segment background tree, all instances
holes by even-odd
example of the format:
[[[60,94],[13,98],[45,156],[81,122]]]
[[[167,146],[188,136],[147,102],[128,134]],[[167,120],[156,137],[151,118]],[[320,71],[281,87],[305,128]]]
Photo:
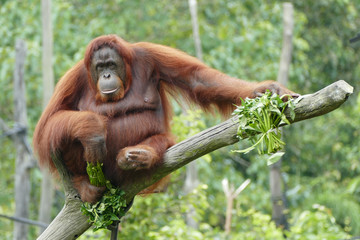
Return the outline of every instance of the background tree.
[[[197,12],[197,0],[189,0],[188,2],[192,25],[192,32],[194,43],[195,48],[196,56],[199,60],[203,61],[202,55],[202,51],[201,42],[199,31],[199,26]],[[198,173],[197,164],[195,161],[190,163],[186,167],[186,175],[183,189],[185,194],[188,194],[196,188],[199,184],[199,180]],[[188,212],[186,216],[186,221],[187,225],[191,227],[197,229],[198,227],[198,223],[194,217],[195,213],[194,207],[190,207]],[[184,109],[182,114],[191,114],[188,109]],[[191,122],[187,122],[186,127],[190,127]]]
[[[14,136],[14,144],[16,147],[16,158],[15,163],[16,167],[15,172],[15,217],[19,217],[28,218],[29,214],[30,188],[31,188],[30,179],[30,170],[32,166],[31,161],[32,160],[25,143],[28,123],[27,125],[27,113],[25,92],[26,88],[24,76],[24,70],[26,55],[26,44],[22,39],[17,39],[15,47],[16,51],[14,74],[14,106],[15,104],[14,119],[16,128],[21,129]],[[23,239],[23,236],[28,236],[28,225],[19,222],[15,222],[14,227],[14,240]]]
[[[287,219],[288,209],[286,197],[286,190],[284,187],[284,182],[282,177],[281,168],[282,159],[270,166],[269,180],[271,196],[272,206],[272,218],[275,222],[277,226],[288,230],[289,227]],[[294,11],[292,3],[283,3],[283,34],[281,55],[278,73],[277,77],[277,81],[286,86],[288,85],[289,70],[290,70],[292,51],[292,40],[294,24]]]
[[[52,30],[51,9],[51,0],[41,0],[42,26],[42,68],[43,90],[43,96],[42,107],[44,110],[52,95],[54,87],[54,76],[52,63],[53,57],[53,34]],[[51,222],[51,210],[53,201],[54,193],[55,193],[51,174],[46,170],[48,169],[43,169],[42,172],[41,193],[39,209],[39,215],[38,220],[47,224]],[[40,233],[46,229],[41,228]]]

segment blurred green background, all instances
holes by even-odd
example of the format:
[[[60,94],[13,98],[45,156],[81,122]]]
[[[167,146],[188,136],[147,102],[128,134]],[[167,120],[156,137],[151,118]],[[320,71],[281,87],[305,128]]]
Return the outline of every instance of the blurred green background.
[[[285,127],[286,153],[281,167],[287,190],[290,230],[287,239],[343,239],[360,235],[360,97],[358,89],[360,85],[360,42],[350,44],[349,40],[360,31],[360,2],[347,0],[294,1],[294,21],[293,51],[289,82],[289,88],[301,94],[312,93],[340,79],[344,79],[355,88],[355,92],[341,108],[327,115]],[[119,239],[284,239],[283,233],[271,221],[271,202],[269,190],[269,172],[265,158],[253,153],[246,155],[230,153],[231,149],[246,148],[247,143],[240,144],[219,150],[197,161],[200,185],[190,194],[183,194],[185,168],[173,174],[171,185],[166,193],[136,199],[134,205],[122,222]],[[188,1],[183,0],[161,1],[131,0],[96,1],[52,1],[52,19],[54,39],[54,55],[53,64],[56,81],[83,56],[85,48],[91,39],[104,34],[117,34],[129,42],[146,41],[167,45],[195,55],[194,43]],[[277,78],[282,42],[282,1],[242,0],[198,0],[198,16],[204,63],[232,76],[253,81]],[[0,0],[0,84],[2,91],[0,95],[0,117],[10,126],[14,126],[13,77],[15,57],[15,39],[20,38],[26,40],[27,50],[25,73],[30,142],[34,127],[41,113],[42,91],[41,59],[42,53],[41,4],[40,0]],[[13,142],[6,138],[0,138],[0,214],[14,215],[14,192],[15,150]],[[220,122],[196,111],[185,117],[181,115],[179,107],[175,105],[176,116],[172,123],[174,133],[181,139]],[[224,233],[226,201],[221,185],[222,178],[226,178],[237,187],[248,177],[253,181],[235,201],[230,236]],[[32,170],[31,179],[32,191],[31,196],[30,219],[37,219],[40,198],[41,172],[37,168]],[[2,239],[12,239],[13,223],[5,219],[0,219],[0,235]],[[186,225],[185,214],[191,205],[196,211],[195,217],[200,226],[196,230]],[[61,186],[57,183],[53,217],[61,210],[64,198]],[[103,239],[110,235],[106,230],[93,233],[90,229],[81,239]],[[29,240],[37,237],[37,227],[30,227]]]

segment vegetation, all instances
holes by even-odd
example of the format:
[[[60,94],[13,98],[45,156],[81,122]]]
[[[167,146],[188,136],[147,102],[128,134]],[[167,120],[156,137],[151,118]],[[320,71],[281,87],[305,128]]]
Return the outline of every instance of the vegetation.
[[[125,212],[124,210],[126,207],[126,200],[122,196],[124,195],[124,191],[113,186],[110,181],[106,180],[102,170],[102,165],[98,161],[96,165],[92,163],[87,163],[87,172],[91,184],[98,187],[105,186],[106,190],[104,194],[101,199],[97,202],[93,204],[86,202],[84,202],[81,208],[82,213],[89,217],[89,221],[94,225],[94,231],[101,229],[105,229],[109,226],[113,224],[114,221],[119,221],[120,217],[124,216]]]
[[[284,113],[286,107],[290,108],[291,118],[293,121],[295,117],[294,107],[295,107],[294,103],[291,98],[289,101],[285,102],[277,94],[273,94],[268,90],[263,96],[252,99],[248,99],[242,100],[242,104],[236,108],[233,114],[239,117],[238,139],[244,139],[244,136],[250,136],[250,141],[254,144],[250,147],[242,150],[236,150],[233,152],[247,153],[257,148],[259,154],[273,154],[283,149],[286,143],[281,140],[282,135],[279,126],[282,124],[290,124]],[[253,135],[258,134],[260,135]]]
[[[108,226],[112,225],[115,221],[119,221],[121,217],[125,215],[126,202],[122,196],[124,192],[117,188],[112,187],[109,181],[107,181],[107,190],[100,200],[94,204],[91,204],[87,202],[84,203],[81,208],[82,213],[89,217],[89,222],[93,223],[94,229],[92,230],[96,231],[100,229],[107,229]]]
[[[289,88],[301,94],[313,92],[339,79],[344,79],[354,87],[356,91],[345,105],[330,114],[287,127],[283,137],[286,144],[282,171],[286,186],[291,229],[286,234],[289,239],[341,239],[360,235],[360,161],[360,110],[359,79],[360,73],[359,55],[360,42],[350,44],[349,40],[360,31],[359,19],[360,5],[348,0],[319,0],[315,1],[293,1],[295,13],[294,45],[289,84]],[[266,159],[254,153],[243,155],[231,153],[232,149],[246,149],[246,142],[235,146],[219,150],[197,161],[200,184],[191,194],[185,195],[182,190],[186,172],[182,169],[173,174],[171,183],[166,193],[136,198],[133,206],[123,219],[119,239],[283,239],[283,233],[271,220],[271,206]],[[172,46],[194,55],[191,21],[187,1],[175,0],[171,1],[119,0],[109,1],[100,4],[96,1],[70,0],[52,2],[54,36],[54,63],[55,80],[59,78],[83,56],[85,48],[89,41],[98,35],[114,33],[131,42],[148,41]],[[198,0],[198,14],[204,59],[205,63],[230,75],[252,80],[276,79],[281,51],[282,27],[282,4],[278,1],[246,0],[242,1],[228,0]],[[3,90],[0,96],[0,116],[9,126],[13,126],[13,92],[12,85],[16,38],[22,38],[27,42],[26,82],[29,124],[29,141],[41,111],[42,86],[41,71],[41,37],[40,0],[0,0],[0,84]],[[15,153],[13,142],[6,138],[0,138],[1,149],[0,154],[0,213],[10,215],[14,213],[13,177],[15,166]],[[173,126],[174,133],[182,139],[218,122],[219,118],[209,117],[195,112],[184,117],[177,106]],[[221,180],[226,177],[237,186],[250,177],[251,183],[235,202],[233,211],[232,232],[226,236],[223,227],[226,205],[226,200],[221,187]],[[35,168],[32,172],[32,188],[30,218],[37,219],[41,180],[41,172]],[[0,221],[0,234],[3,239],[11,239],[13,222],[4,219]],[[190,208],[194,209],[199,228],[194,230],[187,227],[184,216]],[[62,208],[64,196],[59,183],[55,183],[58,190],[53,210],[54,217]],[[109,231],[101,230],[94,233],[91,229],[80,239],[92,239],[109,236]],[[30,227],[29,240],[37,237],[37,228]]]

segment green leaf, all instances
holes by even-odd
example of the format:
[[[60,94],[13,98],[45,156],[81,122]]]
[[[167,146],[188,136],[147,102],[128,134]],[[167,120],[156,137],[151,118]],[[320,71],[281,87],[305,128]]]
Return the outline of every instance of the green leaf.
[[[289,125],[290,125],[290,123],[288,119],[287,119],[285,115],[282,115],[281,118],[283,122]]]
[[[285,153],[286,152],[277,152],[273,154],[268,158],[267,163],[268,167],[269,166],[279,161],[281,158]]]
[[[99,187],[101,186],[105,186],[106,182],[105,177],[102,171],[102,168],[103,164],[98,162],[96,164],[87,162],[87,168],[86,168],[90,183],[95,186]]]
[[[112,214],[110,219],[114,221],[116,221],[120,220],[119,217],[115,216],[117,215]]]

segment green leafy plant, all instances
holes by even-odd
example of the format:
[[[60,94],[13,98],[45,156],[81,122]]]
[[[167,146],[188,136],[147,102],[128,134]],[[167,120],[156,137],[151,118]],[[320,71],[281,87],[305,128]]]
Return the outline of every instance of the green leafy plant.
[[[102,163],[97,162],[97,164],[95,165],[91,163],[87,162],[87,173],[89,177],[89,180],[91,184],[98,187],[105,186],[106,184],[106,180],[104,175],[102,171]]]
[[[110,181],[106,180],[104,175],[102,171],[102,164],[98,163],[95,165],[91,163],[88,163],[87,168],[87,172],[89,176],[90,183],[95,186],[106,186],[107,190],[98,203],[93,204],[86,202],[83,203],[81,210],[83,214],[89,217],[89,221],[94,225],[94,231],[101,229],[105,229],[115,221],[119,221],[121,216],[125,216],[126,201],[123,197],[124,191],[113,187]]]
[[[247,136],[252,143],[252,146],[243,150],[234,150],[234,152],[247,153],[257,148],[259,154],[269,154],[273,155],[268,159],[268,164],[271,164],[277,161],[284,154],[280,150],[284,147],[285,143],[281,139],[281,131],[278,127],[283,123],[290,124],[290,123],[284,114],[285,107],[290,109],[290,116],[293,120],[295,116],[294,107],[294,103],[291,98],[289,101],[284,102],[280,96],[267,91],[261,97],[250,99],[241,100],[242,102],[241,106],[237,106],[236,110],[232,113],[239,116],[239,125],[237,134],[238,138],[243,139]]]

